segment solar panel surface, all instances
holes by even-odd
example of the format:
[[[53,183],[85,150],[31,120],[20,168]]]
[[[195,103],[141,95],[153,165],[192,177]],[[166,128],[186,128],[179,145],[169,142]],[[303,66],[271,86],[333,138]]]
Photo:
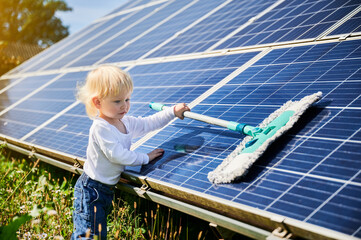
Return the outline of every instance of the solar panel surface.
[[[111,63],[129,60],[134,60],[140,58],[144,58],[144,54],[149,54],[148,52],[152,50],[160,44],[172,37],[198,19],[216,7],[220,5],[221,2],[201,0],[199,1],[182,1],[182,5],[178,7],[179,9],[169,6],[172,10],[179,10],[171,15],[173,13],[166,9],[165,16],[170,15],[172,18],[166,21],[151,31],[148,30],[146,34],[130,44],[120,48],[113,52],[109,55],[104,55],[106,56],[97,63]]]
[[[361,13],[359,10],[357,13],[346,21],[346,23],[337,28],[329,34],[331,35],[344,34],[349,34],[357,32],[360,32],[361,30],[360,24],[359,24],[361,20]],[[360,9],[360,6],[359,7]]]
[[[143,167],[141,174],[167,182],[259,208],[352,234],[358,231],[360,224],[360,201],[355,199],[352,205],[340,206],[334,202],[334,197],[340,200],[350,198],[342,190],[347,187],[360,187],[360,151],[344,155],[350,147],[360,144],[360,125],[357,121],[361,113],[357,109],[361,92],[360,82],[352,80],[360,70],[360,59],[356,60],[352,54],[359,51],[360,41],[351,41],[337,44],[315,45],[297,48],[280,49],[262,58],[260,64],[256,63],[221,88],[192,110],[196,112],[225,119],[257,125],[265,118],[289,99],[298,100],[304,96],[319,90],[323,90],[325,106],[319,106],[309,111],[304,122],[271,148],[265,156],[258,161],[257,165],[242,182],[217,186],[212,185],[207,178],[207,173],[212,170],[237,146],[241,137],[236,134],[231,134],[224,130],[193,121],[177,121],[143,144],[138,150],[148,152],[155,147],[161,147],[167,150],[165,156],[158,162]],[[327,209],[337,209],[336,213],[351,211],[349,216],[338,214]],[[177,145],[184,145],[186,152],[179,152]],[[317,48],[329,50],[323,54]],[[341,195],[331,195],[340,190]],[[320,56],[314,56],[317,51]],[[328,221],[331,216],[334,221]],[[308,188],[303,185],[308,184]]]
[[[294,0],[292,1],[285,1],[260,18],[256,20],[251,24],[237,33],[226,41],[217,47],[219,49],[262,44],[281,42],[305,39],[314,38],[326,30],[353,10],[359,6],[360,2],[358,1],[331,1],[327,0],[319,1],[312,0],[302,1]]]
[[[254,0],[250,1],[243,0],[241,1],[226,1],[219,9],[187,31],[181,33],[178,37],[150,55],[149,57],[156,57],[181,54],[196,52],[202,52],[206,50],[214,44],[223,38],[253,17],[274,3],[276,1],[258,1]]]
[[[297,125],[274,144],[255,164],[245,178],[232,184],[212,185],[206,178],[240,142],[244,136],[192,120],[175,120],[163,129],[145,137],[133,140],[136,151],[148,152],[159,146],[167,151],[162,158],[141,168],[128,168],[128,174],[147,178],[186,191],[195,191],[211,201],[214,197],[224,199],[223,204],[237,207],[248,206],[361,238],[361,170],[360,166],[361,152],[361,41],[358,34],[360,26],[358,21],[361,1],[194,1],[132,1],[76,34],[62,41],[10,72],[3,78],[0,93],[0,134],[79,158],[85,158],[88,133],[91,122],[86,116],[84,107],[75,100],[76,85],[84,80],[89,70],[104,62],[115,63],[130,72],[135,84],[130,115],[147,116],[153,113],[146,105],[152,101],[173,104],[179,102],[191,103],[192,111],[223,119],[257,125],[288,100],[296,100],[321,90],[324,98],[309,110]],[[329,36],[352,34],[352,36],[340,41]]]

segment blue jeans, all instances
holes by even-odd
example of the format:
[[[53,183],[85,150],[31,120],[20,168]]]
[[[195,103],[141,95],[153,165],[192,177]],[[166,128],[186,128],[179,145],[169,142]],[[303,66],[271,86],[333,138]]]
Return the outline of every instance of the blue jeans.
[[[93,239],[96,234],[98,239],[107,240],[107,217],[110,213],[112,209],[112,201],[114,197],[114,186],[107,185],[99,182],[92,179],[84,173],[78,178],[74,188],[74,201],[73,205],[74,207],[73,216],[74,230],[71,239],[75,240],[80,238],[85,239]],[[90,229],[90,233],[87,234],[88,229]]]

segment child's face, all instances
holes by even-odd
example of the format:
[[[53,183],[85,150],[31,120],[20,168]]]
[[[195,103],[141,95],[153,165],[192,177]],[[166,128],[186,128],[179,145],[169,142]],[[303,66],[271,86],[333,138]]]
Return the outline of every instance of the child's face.
[[[99,100],[99,107],[98,107],[100,114],[99,116],[105,119],[110,120],[117,120],[121,119],[129,112],[130,106],[130,100],[131,94],[130,92],[124,93],[124,92],[114,96],[108,96],[104,98]]]

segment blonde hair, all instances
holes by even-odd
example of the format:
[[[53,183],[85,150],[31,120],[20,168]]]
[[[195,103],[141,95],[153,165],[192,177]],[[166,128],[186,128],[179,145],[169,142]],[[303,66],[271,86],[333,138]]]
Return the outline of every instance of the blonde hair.
[[[91,118],[95,118],[98,114],[98,109],[94,105],[92,100],[95,96],[101,99],[108,96],[115,96],[123,92],[128,93],[133,91],[133,83],[130,75],[119,68],[115,66],[109,65],[103,65],[88,73],[86,80],[84,84],[77,87],[77,99],[85,105],[87,114]]]

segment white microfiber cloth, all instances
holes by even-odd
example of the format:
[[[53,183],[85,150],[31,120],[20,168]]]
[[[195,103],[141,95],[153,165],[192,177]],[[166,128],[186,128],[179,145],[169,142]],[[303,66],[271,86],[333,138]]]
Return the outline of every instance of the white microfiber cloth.
[[[266,150],[269,145],[293,126],[297,122],[300,117],[312,104],[320,99],[322,95],[322,92],[317,92],[317,93],[307,96],[298,101],[290,101],[286,102],[283,106],[274,112],[267,118],[257,127],[264,128],[270,123],[284,112],[288,110],[291,110],[295,112],[291,117],[287,123],[287,124],[282,127],[271,137],[264,142],[257,150],[252,153],[241,153],[245,147],[246,143],[253,139],[249,136],[245,137],[238,147],[229,155],[223,161],[214,171],[208,173],[208,179],[213,183],[218,184],[225,183],[229,183],[238,178],[246,174],[248,170],[251,166]]]

